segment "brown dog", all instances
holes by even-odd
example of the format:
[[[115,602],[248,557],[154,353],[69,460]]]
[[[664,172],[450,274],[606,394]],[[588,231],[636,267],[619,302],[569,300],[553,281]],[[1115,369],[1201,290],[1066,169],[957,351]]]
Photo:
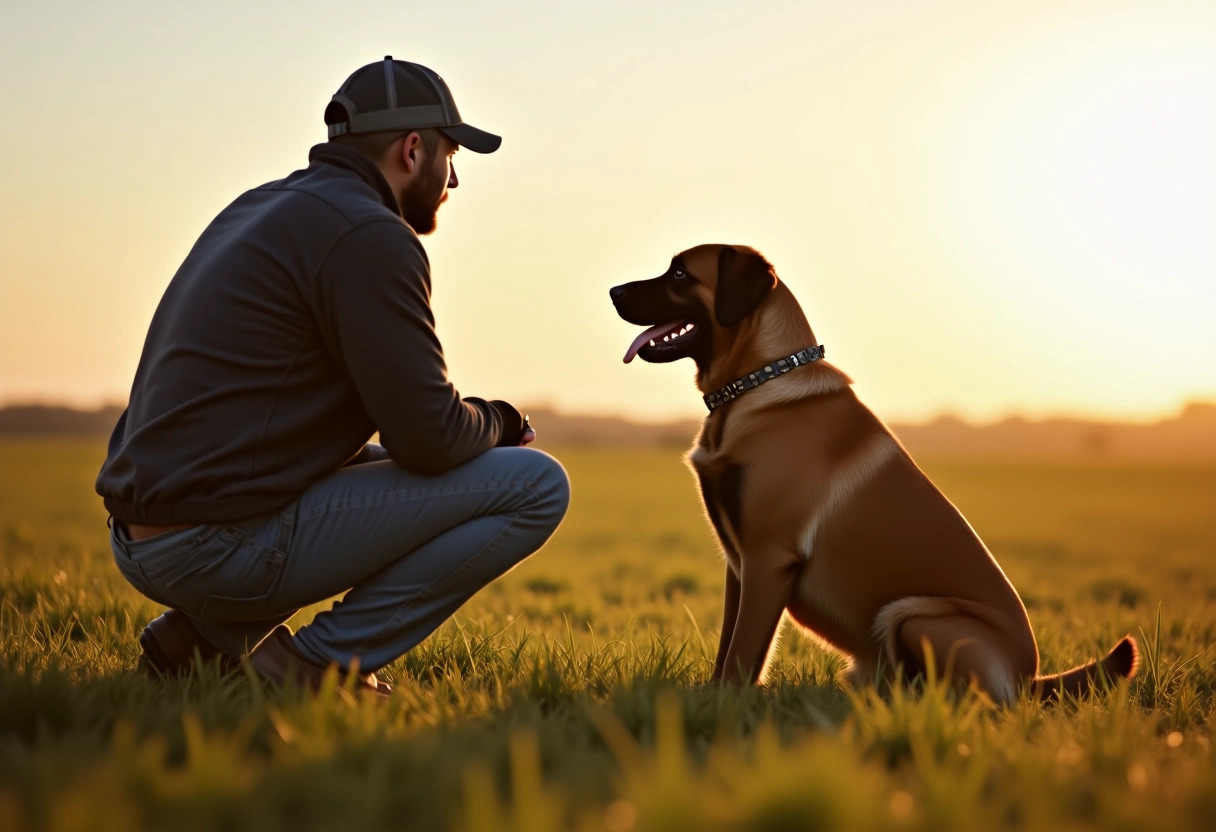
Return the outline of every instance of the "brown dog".
[[[1044,699],[1062,690],[1074,695],[1089,690],[1099,677],[1131,677],[1137,665],[1136,643],[1127,636],[1104,658],[1053,676],[1038,676],[1038,649],[1022,602],[992,556],[961,514],[924,474],[882,422],[855,397],[846,374],[828,364],[797,301],[759,252],[741,246],[705,245],[678,254],[663,276],[613,287],[610,294],[619,316],[633,324],[652,325],[634,341],[625,357],[661,363],[691,356],[697,364],[697,383],[711,409],[689,458],[699,481],[705,506],[727,560],[724,622],[713,678],[752,684],[761,678],[783,613],[851,657],[850,682],[867,683],[886,677],[899,665],[910,675],[925,670],[929,649],[938,668],[958,681],[975,683],[998,702],[1009,703],[1028,685]]]

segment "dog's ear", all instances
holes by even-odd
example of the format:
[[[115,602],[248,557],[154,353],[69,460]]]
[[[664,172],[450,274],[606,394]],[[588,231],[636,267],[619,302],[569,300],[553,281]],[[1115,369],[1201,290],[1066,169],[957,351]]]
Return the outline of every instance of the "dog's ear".
[[[776,286],[777,278],[772,266],[758,253],[750,250],[740,251],[731,246],[724,246],[719,254],[717,287],[715,293],[715,316],[719,325],[725,327],[735,326],[751,313]]]

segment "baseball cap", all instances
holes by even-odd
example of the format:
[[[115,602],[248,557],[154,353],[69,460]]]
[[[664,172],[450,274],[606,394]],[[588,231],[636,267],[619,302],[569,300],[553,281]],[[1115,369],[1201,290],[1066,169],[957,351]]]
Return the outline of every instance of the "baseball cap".
[[[330,139],[340,135],[429,128],[436,128],[454,142],[477,153],[492,153],[501,145],[501,137],[464,123],[448,87],[439,75],[427,67],[385,56],[384,60],[361,67],[350,76],[333,96],[324,113]]]

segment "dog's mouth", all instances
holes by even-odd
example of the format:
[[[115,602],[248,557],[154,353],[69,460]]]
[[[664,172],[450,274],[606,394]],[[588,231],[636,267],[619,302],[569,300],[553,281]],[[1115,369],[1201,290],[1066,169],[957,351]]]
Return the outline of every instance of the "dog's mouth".
[[[651,357],[658,357],[668,352],[677,350],[696,336],[699,331],[696,321],[689,319],[681,319],[670,323],[660,324],[649,328],[636,337],[628,349],[623,359],[624,363],[630,363],[639,353],[644,360],[651,360]]]

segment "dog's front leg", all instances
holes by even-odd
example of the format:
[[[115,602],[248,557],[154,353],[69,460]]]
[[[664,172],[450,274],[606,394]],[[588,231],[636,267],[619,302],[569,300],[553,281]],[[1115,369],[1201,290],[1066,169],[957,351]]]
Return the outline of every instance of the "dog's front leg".
[[[737,617],[731,639],[724,658],[723,680],[739,684],[755,684],[761,677],[773,639],[797,577],[799,561],[796,554],[778,547],[746,549],[742,560]]]
[[[739,611],[740,583],[739,579],[731,565],[727,562],[723,618],[719,645],[711,681],[720,681],[723,677],[727,652],[731,642]]]

